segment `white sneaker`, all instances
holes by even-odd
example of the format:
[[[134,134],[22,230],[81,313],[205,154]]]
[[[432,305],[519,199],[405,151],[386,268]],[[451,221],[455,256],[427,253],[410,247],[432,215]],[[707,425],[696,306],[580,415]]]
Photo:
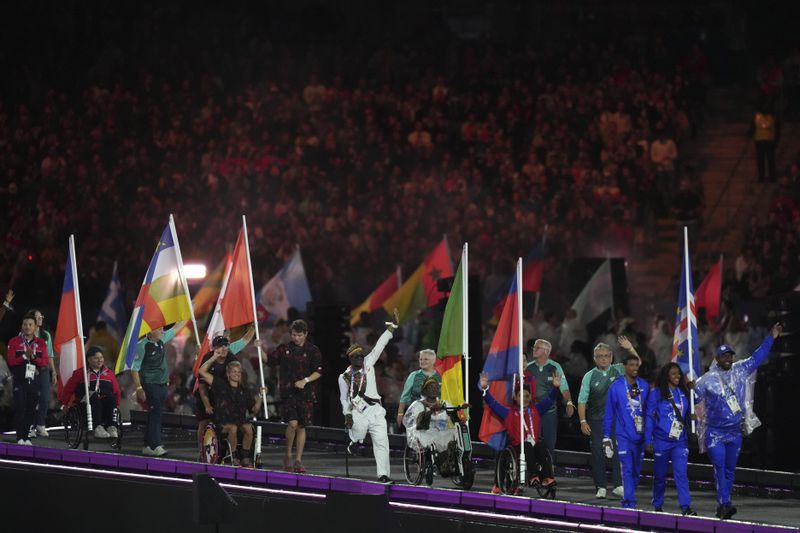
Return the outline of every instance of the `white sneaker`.
[[[29,439],[25,441],[25,445],[29,446],[33,446],[32,445],[31,439],[30,441]]]
[[[618,498],[622,498],[624,495],[624,487],[621,485],[612,490],[612,494]]]
[[[18,445],[25,445],[29,446],[33,444],[28,440],[20,439],[17,442]]]
[[[110,437],[109,433],[105,430],[103,426],[98,425],[94,430],[94,434],[95,438],[106,439]]]
[[[147,456],[154,457],[156,456],[156,452],[151,448],[149,446],[145,446],[142,450],[142,455]]]
[[[44,425],[39,425],[37,426],[36,427],[36,434],[41,437],[49,437],[49,433]]]
[[[28,438],[35,438],[37,435],[36,428],[32,426],[29,430]]]
[[[599,499],[604,499],[606,498],[607,492],[605,488],[598,488],[596,494],[596,498]]]
[[[158,457],[160,457],[167,454],[168,452],[163,446],[159,445],[153,451],[154,455]]]
[[[118,438],[119,434],[116,426],[107,426],[106,430],[110,438]]]

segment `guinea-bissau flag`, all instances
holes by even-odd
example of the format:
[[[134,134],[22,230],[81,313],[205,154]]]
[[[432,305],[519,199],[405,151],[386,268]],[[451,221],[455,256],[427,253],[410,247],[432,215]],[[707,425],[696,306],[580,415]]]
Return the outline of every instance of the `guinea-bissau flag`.
[[[464,293],[464,278],[466,274],[464,267],[464,255],[462,252],[462,259],[457,270],[445,310],[440,334],[435,367],[441,378],[441,398],[453,405],[458,406],[464,404],[464,391],[462,361],[464,349],[466,331],[464,325],[464,306],[465,302]]]

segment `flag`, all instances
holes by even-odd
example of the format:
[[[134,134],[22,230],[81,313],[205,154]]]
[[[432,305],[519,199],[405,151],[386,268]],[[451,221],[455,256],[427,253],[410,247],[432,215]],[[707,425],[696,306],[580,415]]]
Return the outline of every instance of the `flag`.
[[[394,308],[398,309],[400,322],[402,323],[418,314],[422,310],[435,305],[446,295],[438,289],[438,280],[451,277],[453,273],[447,241],[444,237],[432,252],[428,254],[423,262],[405,282],[401,285],[399,289],[386,300],[382,307],[391,314]]]
[[[372,312],[382,307],[383,303],[393,294],[396,292],[402,283],[400,266],[390,275],[358,306],[351,311],[350,321],[350,325],[353,326],[358,322],[362,312]]]
[[[444,314],[437,352],[436,370],[441,377],[441,398],[453,405],[458,406],[464,404],[464,392],[462,362],[465,336],[466,332],[464,326],[464,275],[464,253],[456,273]]]
[[[192,300],[195,316],[201,325],[206,324],[214,308],[215,303],[218,299],[228,264],[230,260],[230,255],[228,252],[214,270],[207,276],[202,285]]]
[[[255,322],[255,317],[253,313],[253,300],[251,274],[242,230],[240,230],[230,263],[223,280],[218,300],[207,329],[206,334],[194,365],[194,373],[197,374],[201,362],[204,356],[211,351],[210,346],[214,336],[222,334],[224,330]]]
[[[720,316],[722,273],[722,259],[720,256],[720,260],[711,267],[706,277],[695,292],[695,304],[697,309],[704,308],[706,311],[706,319],[710,322]]]
[[[489,349],[489,353],[484,363],[483,372],[488,373],[489,383],[489,391],[496,400],[506,406],[511,406],[513,391],[514,378],[519,372],[519,332],[520,322],[518,302],[522,295],[519,289],[516,273],[512,279],[509,290],[504,301],[500,319]],[[497,451],[501,450],[505,447],[507,436],[504,429],[504,422],[485,404],[479,432],[479,439]]]
[[[70,243],[58,316],[57,326],[53,343],[53,348],[59,355],[59,396],[63,386],[65,385],[76,369],[84,368],[84,351],[78,282],[74,249],[74,238],[70,235]]]
[[[686,375],[690,375],[689,368],[689,335],[691,332],[694,378],[700,377],[700,356],[699,351],[695,301],[693,295],[693,291],[689,259],[684,255],[682,266],[675,327],[673,340],[672,361],[678,363]]]
[[[606,259],[592,276],[573,303],[571,307],[577,313],[576,324],[585,328],[587,324],[596,318],[606,310],[613,308],[613,290],[610,265],[610,260]]]
[[[544,260],[546,255],[545,238],[543,237],[530,252],[523,262],[523,292],[531,292],[536,293],[541,291],[541,287],[543,276]],[[495,294],[491,301],[497,301],[489,323],[494,324],[498,321],[504,305],[506,295],[501,294],[499,290]]]
[[[182,264],[179,245],[172,218],[162,234],[146,274],[123,340],[116,368],[117,373],[130,369],[136,356],[136,346],[139,340],[150,331],[169,324],[193,318],[188,289],[182,274]]]
[[[122,341],[125,331],[125,326],[127,319],[125,308],[123,302],[121,290],[121,284],[119,280],[116,260],[113,267],[112,276],[106,297],[103,302],[96,321],[104,321],[107,326],[107,330],[118,343]]]
[[[260,320],[276,317],[284,320],[288,318],[288,310],[291,306],[301,312],[306,311],[307,303],[312,300],[300,250],[298,246],[292,256],[275,276],[274,276],[262,287],[257,296],[257,302],[259,309]]]

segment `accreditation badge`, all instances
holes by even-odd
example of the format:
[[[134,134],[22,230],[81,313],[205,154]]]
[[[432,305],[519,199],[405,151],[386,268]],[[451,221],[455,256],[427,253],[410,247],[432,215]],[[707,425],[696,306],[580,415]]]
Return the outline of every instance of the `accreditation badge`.
[[[683,427],[684,427],[683,423],[679,420],[674,420],[671,425],[669,434],[669,438],[675,440],[679,439],[683,431]]]
[[[644,433],[643,417],[638,415],[633,416],[634,420],[635,429],[637,433]]]
[[[741,412],[741,408],[738,400],[735,395],[730,395],[726,400],[731,412],[735,415]]]

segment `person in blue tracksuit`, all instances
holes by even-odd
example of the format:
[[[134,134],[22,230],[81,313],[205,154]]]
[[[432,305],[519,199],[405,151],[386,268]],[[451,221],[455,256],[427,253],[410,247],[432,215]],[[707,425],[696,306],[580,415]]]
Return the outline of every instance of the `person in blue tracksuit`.
[[[704,441],[714,469],[718,505],[716,515],[720,519],[728,519],[736,513],[736,508],[731,505],[731,494],[739,452],[741,447],[746,406],[745,399],[748,378],[768,356],[774,340],[782,333],[782,325],[777,322],[757,350],[749,358],[733,363],[734,351],[726,344],[717,347],[715,364],[696,382],[695,391],[698,402],[703,404],[707,428]]]
[[[649,387],[646,381],[638,376],[640,358],[631,352],[623,360],[625,373],[617,378],[609,387],[603,426],[603,445],[608,457],[613,456],[613,446],[611,438],[612,425],[615,425],[616,448],[621,464],[624,491],[622,502],[623,508],[636,508],[636,489],[638,485],[644,453],[644,416],[649,394]]]
[[[662,511],[668,466],[671,461],[680,507],[683,515],[697,515],[691,506],[687,472],[689,451],[688,446],[687,430],[691,414],[689,394],[685,384],[684,375],[679,365],[673,362],[666,365],[662,368],[656,380],[656,387],[651,391],[647,405],[645,421],[645,450],[654,455],[654,477],[652,505],[656,511]]]

